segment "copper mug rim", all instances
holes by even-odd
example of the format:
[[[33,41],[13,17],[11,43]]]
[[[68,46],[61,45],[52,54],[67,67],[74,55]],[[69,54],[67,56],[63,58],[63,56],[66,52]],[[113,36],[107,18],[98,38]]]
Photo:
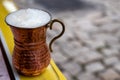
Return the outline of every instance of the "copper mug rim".
[[[18,9],[17,11],[11,12],[13,13],[8,13],[8,14],[5,18],[5,23],[10,26],[17,28],[24,29],[35,29],[46,25],[50,23],[52,19],[52,15],[50,14],[51,13],[45,10],[39,9],[35,9],[38,10],[48,13],[48,14],[50,18],[48,22],[47,22],[43,25],[38,26],[34,27],[22,27],[13,25],[8,23],[6,19],[10,14],[12,14],[16,12],[19,10],[23,10],[22,9]],[[34,9],[36,8],[32,8],[30,9]]]

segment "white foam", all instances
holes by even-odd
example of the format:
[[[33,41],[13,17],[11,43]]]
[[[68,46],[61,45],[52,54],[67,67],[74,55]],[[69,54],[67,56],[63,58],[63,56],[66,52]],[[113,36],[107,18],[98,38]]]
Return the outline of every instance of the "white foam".
[[[11,25],[16,27],[25,28],[34,28],[46,25],[49,21],[50,21],[51,17],[47,12],[41,10],[35,9],[21,9],[19,10],[14,12],[10,14],[6,17],[6,22]]]

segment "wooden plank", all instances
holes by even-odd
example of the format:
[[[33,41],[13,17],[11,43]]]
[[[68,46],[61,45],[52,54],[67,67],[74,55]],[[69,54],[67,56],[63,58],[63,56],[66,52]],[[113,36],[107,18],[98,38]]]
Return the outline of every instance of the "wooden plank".
[[[1,45],[0,47],[0,80],[11,80],[9,74],[4,60],[3,57],[1,49]]]
[[[2,57],[4,62],[5,68],[7,68],[7,71],[10,79],[8,80],[20,80],[18,75],[16,71],[15,72],[15,68],[14,70],[12,64],[12,59],[7,46],[5,41],[2,35],[2,33],[0,30],[0,49]],[[2,80],[4,80],[3,78]],[[1,79],[0,78],[0,80],[1,80]],[[5,78],[5,80],[6,80],[6,79]]]

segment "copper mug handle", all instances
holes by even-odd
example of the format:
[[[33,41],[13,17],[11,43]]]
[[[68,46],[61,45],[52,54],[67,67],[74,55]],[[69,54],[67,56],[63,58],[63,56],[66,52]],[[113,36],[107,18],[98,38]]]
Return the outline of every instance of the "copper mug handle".
[[[51,30],[54,23],[57,22],[61,24],[62,26],[62,32],[57,36],[53,38],[49,44],[49,48],[51,52],[53,52],[52,45],[53,42],[64,34],[65,30],[65,24],[64,26],[63,22],[62,22],[57,19],[53,19],[55,20],[51,20],[48,27],[50,27],[50,31]]]

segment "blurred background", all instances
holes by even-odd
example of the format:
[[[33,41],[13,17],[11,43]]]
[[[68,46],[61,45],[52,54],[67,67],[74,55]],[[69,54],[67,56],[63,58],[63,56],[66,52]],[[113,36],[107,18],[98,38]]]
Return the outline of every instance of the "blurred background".
[[[51,53],[52,57],[53,58],[60,69],[67,78],[69,80],[120,80],[120,0],[14,0],[18,7],[21,8],[34,8],[46,10],[52,14],[53,19],[55,18],[59,19],[65,23],[66,29],[65,33],[60,39],[56,40],[56,41],[53,46],[53,53]],[[59,24],[55,23],[53,31],[48,29],[47,38],[47,40],[48,44],[53,37],[57,35],[61,32],[61,28]]]

